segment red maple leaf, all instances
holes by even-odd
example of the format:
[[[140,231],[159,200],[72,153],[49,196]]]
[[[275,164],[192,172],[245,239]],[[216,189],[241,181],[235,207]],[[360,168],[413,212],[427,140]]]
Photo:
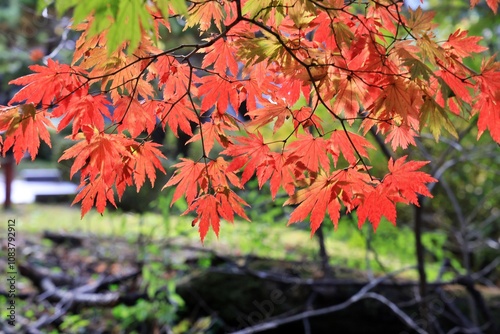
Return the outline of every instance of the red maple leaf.
[[[99,213],[103,213],[106,207],[108,200],[112,205],[116,207],[116,204],[114,198],[114,193],[111,186],[106,183],[100,174],[96,179],[90,181],[84,185],[76,196],[72,204],[73,205],[81,201],[81,217],[83,218],[86,213],[89,212],[94,205]]]
[[[164,98],[167,100],[178,98],[186,94],[189,88],[191,92],[195,94],[196,90],[194,86],[189,87],[190,77],[190,69],[188,65],[180,63],[178,60],[171,56],[163,55],[151,66],[151,70],[148,79],[156,77],[159,79],[163,93]]]
[[[238,144],[232,144],[220,154],[224,154],[235,157],[228,167],[227,171],[230,172],[238,170],[245,166],[241,179],[241,184],[244,185],[259,168],[262,168],[262,163],[264,162],[271,151],[267,145],[263,142],[262,134],[259,133],[255,134],[249,134],[249,137],[239,137],[235,138]],[[261,188],[265,181],[263,176],[257,179]]]
[[[62,101],[57,107],[53,109],[51,116],[54,117],[63,117],[58,125],[58,131],[60,131],[68,125],[72,123],[72,133],[75,135],[86,126],[94,127],[103,132],[105,126],[104,117],[109,119],[112,117],[108,108],[110,103],[104,95],[99,95],[95,96],[91,95],[85,95],[75,94],[70,97],[72,98]]]
[[[172,198],[171,205],[183,196],[185,196],[187,203],[191,204],[198,195],[198,187],[200,187],[202,180],[201,181],[202,174],[205,168],[205,164],[184,158],[180,158],[181,161],[173,166],[177,169],[174,174],[163,188],[176,185],[176,189]]]
[[[259,63],[254,66],[246,78],[240,81],[241,88],[240,89],[242,93],[246,93],[247,110],[256,112],[261,108],[257,106],[257,102],[261,104],[265,104],[270,101],[264,97],[267,95],[273,95],[277,91],[278,87],[272,82],[268,68],[264,63]]]
[[[197,115],[188,104],[187,98],[180,99],[182,100],[166,101],[148,100],[143,106],[147,112],[157,116],[164,126],[168,125],[176,137],[179,137],[179,130],[189,135],[192,135],[191,123],[198,123],[199,121]]]
[[[384,215],[391,223],[396,224],[396,203],[400,202],[408,204],[410,203],[419,206],[417,194],[429,197],[433,197],[427,187],[427,183],[438,182],[427,173],[417,170],[429,163],[425,161],[417,161],[405,162],[407,157],[405,156],[395,161],[390,159],[388,164],[389,172],[381,182],[375,182],[371,191],[364,191],[360,204],[357,209],[358,219],[358,226],[361,228],[367,218],[372,224],[375,231]]]
[[[324,219],[325,214],[327,211],[335,226],[337,226],[340,215],[341,206],[337,196],[341,193],[344,183],[337,180],[334,175],[329,176],[325,174],[319,174],[312,184],[307,188],[299,190],[283,204],[288,205],[299,204],[297,208],[291,214],[288,224],[304,221],[310,213],[311,235],[317,230]]]
[[[95,203],[98,212],[103,213],[106,206],[106,200],[115,206],[113,186],[116,184],[119,197],[122,195],[125,186],[132,184],[133,166],[140,172],[145,166],[144,162],[139,161],[137,165],[131,164],[131,161],[137,161],[134,157],[131,150],[137,143],[121,134],[107,134],[94,131],[87,140],[82,140],[73,146],[66,150],[59,160],[75,159],[72,167],[70,171],[70,178],[78,171],[81,170],[81,189],[72,204],[82,201],[82,217],[88,212]],[[78,137],[83,137],[83,135],[78,135]],[[136,182],[141,182],[140,178]]]
[[[489,130],[492,138],[498,143],[500,144],[500,94],[498,93],[500,90],[500,63],[495,61],[494,57],[484,60],[481,69],[481,75],[477,76],[481,94],[479,94],[478,101],[474,106],[473,113],[479,113],[478,126],[478,138],[487,130]]]
[[[396,207],[395,202],[388,197],[388,193],[381,190],[381,186],[377,188],[365,195],[362,204],[357,209],[358,223],[358,227],[361,228],[366,220],[368,218],[372,225],[375,231],[384,215],[392,224],[396,225]]]
[[[448,85],[455,95],[459,97],[466,102],[470,103],[472,100],[471,91],[467,88],[472,88],[472,85],[466,80],[452,73],[447,69],[442,70],[438,70],[435,74],[443,79],[446,84]]]
[[[219,214],[217,209],[218,205],[218,202],[214,195],[209,194],[205,194],[205,195],[198,197],[188,208],[183,214],[184,215],[191,211],[196,211],[197,217],[193,220],[192,224],[194,227],[197,223],[200,237],[202,244],[208,231],[210,226],[218,237],[220,226],[220,219]]]
[[[320,117],[315,114],[312,108],[308,107],[301,107],[300,109],[292,111],[293,121],[294,126],[296,130],[295,132],[297,135],[300,124],[304,129],[310,127],[314,127],[319,130],[323,130],[321,123],[322,121]]]
[[[407,157],[407,155],[393,162],[392,158],[388,161],[389,174],[382,180],[383,188],[393,192],[401,197],[401,202],[410,203],[419,206],[418,202],[417,193],[432,198],[432,195],[427,188],[426,183],[430,183],[437,182],[437,180],[426,173],[418,170],[429,163],[428,161],[415,161],[405,162]]]
[[[191,211],[195,211],[197,215],[192,224],[193,226],[198,225],[199,232],[201,241],[203,242],[210,228],[213,230],[217,237],[219,236],[220,224],[220,219],[221,217],[231,222],[234,222],[234,213],[236,213],[244,219],[249,220],[240,205],[248,206],[249,205],[233,192],[227,188],[219,188],[215,195],[209,194],[202,195],[195,200],[183,214],[184,215]]]
[[[273,128],[273,132],[275,132],[282,127],[286,119],[292,115],[291,111],[286,103],[279,99],[277,103],[263,102],[261,108],[254,109],[250,109],[247,114],[252,120],[246,125],[249,127],[256,127],[257,129],[263,126],[267,125],[272,122],[276,119]]]
[[[365,149],[374,149],[373,145],[367,140],[363,137],[354,133],[347,131],[343,131],[337,130],[332,133],[330,138],[328,141],[327,151],[331,153],[334,161],[334,165],[336,166],[340,152],[342,154],[349,164],[353,165],[357,162],[360,157],[368,158],[369,157],[368,153]]]
[[[149,134],[154,130],[156,123],[156,115],[152,113],[147,113],[139,101],[128,96],[123,96],[116,101],[112,119],[118,124],[118,130],[123,131],[127,130],[133,138],[141,134],[141,132],[145,131]]]
[[[203,144],[204,153],[207,157],[211,151],[214,145],[215,139],[222,147],[226,148],[231,142],[230,137],[225,133],[228,131],[238,130],[235,120],[229,115],[225,113],[214,112],[211,116],[211,121],[201,124],[201,128],[199,132],[186,142],[186,144],[197,141],[201,141]]]
[[[236,49],[232,45],[229,40],[221,38],[209,47],[201,49],[200,51],[208,53],[204,57],[202,63],[202,67],[207,67],[213,65],[216,72],[220,74],[226,74],[226,70],[229,69],[234,77],[238,74],[238,65],[235,56]]]
[[[498,8],[500,1],[500,0],[486,0],[487,5],[492,9],[495,14],[497,13]],[[471,0],[470,2],[472,7],[476,6],[480,1],[481,0]]]
[[[271,152],[266,160],[261,164],[257,170],[257,175],[260,182],[264,183],[270,178],[270,188],[272,197],[274,201],[280,187],[284,189],[289,196],[295,193],[295,179],[300,177],[299,176],[305,168],[303,164],[297,161],[298,157],[287,152],[279,153],[275,152]]]
[[[448,41],[443,44],[443,47],[453,54],[461,58],[463,58],[471,56],[471,53],[479,53],[487,50],[487,48],[477,44],[483,37],[472,36],[468,36],[468,32],[459,29],[449,36]]]
[[[500,143],[500,101],[495,101],[485,96],[481,98],[475,107],[479,112],[478,127],[479,130],[478,135],[478,139],[484,131],[489,130],[492,138],[498,143]]]
[[[249,207],[250,205],[247,203],[233,191],[226,187],[227,188],[219,188],[216,194],[216,198],[218,201],[218,205],[217,210],[220,216],[230,222],[234,222],[234,212],[238,215],[248,221],[250,221],[241,205]]]
[[[221,113],[223,113],[227,111],[229,105],[231,105],[234,111],[238,109],[242,101],[238,96],[236,83],[227,78],[217,75],[208,75],[199,79],[201,84],[198,90],[199,99],[202,99],[201,107],[203,113],[214,107]]]
[[[94,178],[100,173],[104,176],[104,181],[111,185],[116,175],[114,171],[120,167],[123,163],[122,161],[124,157],[131,157],[131,153],[128,147],[136,142],[120,134],[112,134],[100,133],[96,131],[92,137],[88,140],[82,140],[73,146],[66,150],[60,158],[59,161],[75,158],[73,165],[70,171],[70,177],[83,168],[86,170],[81,172]]]
[[[45,110],[37,111],[33,103],[29,103],[12,107],[8,107],[0,108],[0,131],[6,131],[6,138],[3,144],[3,148],[2,152],[4,156],[9,149],[13,147],[14,158],[18,164],[23,157],[25,152],[29,152],[32,160],[34,160],[38,152],[40,145],[40,138],[51,148],[50,135],[46,127],[53,127],[52,123],[46,118],[47,114]]]
[[[328,141],[321,137],[313,137],[311,134],[307,133],[299,136],[297,141],[292,142],[288,147],[291,153],[297,156],[299,161],[310,171],[318,173],[320,165],[325,171],[330,172],[330,161],[327,152]],[[303,153],[307,151],[307,155]]]
[[[162,145],[148,141],[147,141],[146,142],[134,144],[130,146],[134,163],[135,164],[133,173],[137,191],[139,191],[145,181],[146,175],[153,187],[156,179],[156,168],[164,174],[166,173],[159,159],[160,158],[166,158],[158,148]]]
[[[495,14],[497,13],[499,4],[500,4],[500,0],[486,0],[488,6],[492,9]]]
[[[24,85],[24,87],[16,93],[9,103],[10,104],[17,102],[33,103],[36,107],[41,102],[43,107],[47,107],[60,98],[75,92],[78,88],[82,87],[85,80],[82,75],[86,72],[76,67],[72,67],[65,64],[60,64],[49,57],[47,66],[37,65],[32,65],[28,67],[35,73],[24,76],[9,82],[9,84]]]

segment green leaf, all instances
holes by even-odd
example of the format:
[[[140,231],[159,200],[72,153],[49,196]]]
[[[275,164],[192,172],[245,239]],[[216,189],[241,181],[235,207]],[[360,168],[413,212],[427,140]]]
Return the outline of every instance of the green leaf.
[[[422,78],[427,81],[428,81],[433,73],[431,69],[425,64],[421,61],[417,59],[413,58],[408,58],[404,60],[403,65],[408,66],[410,70],[411,78],[413,80],[418,77]]]
[[[119,0],[102,1],[98,0],[77,1],[73,0],[57,0],[56,7],[59,5],[59,10],[63,10],[65,11],[70,8],[75,7],[73,15],[73,19],[75,24],[83,22],[90,14],[94,13],[94,25],[97,21],[97,24],[101,23],[104,21],[109,22],[109,15],[113,15],[112,9],[116,8],[119,2]],[[102,31],[91,32],[96,34]]]
[[[110,0],[106,1],[98,0],[56,0],[55,4],[58,14],[61,15],[69,9],[74,8],[73,17],[74,24],[80,23],[87,19],[92,13],[94,17],[92,25],[88,31],[89,36],[95,35],[109,28],[107,36],[108,42],[108,54],[112,53],[125,41],[129,42],[129,51],[132,52],[137,48],[141,39],[142,29],[152,34],[153,28],[152,18],[146,8],[144,0]],[[159,7],[167,13],[167,18],[169,5],[180,12],[186,11],[186,3],[182,0],[157,0]],[[43,7],[48,0],[39,0],[39,7]]]
[[[450,120],[444,108],[437,104],[433,99],[427,98],[422,106],[420,123],[421,131],[427,122],[427,124],[431,133],[436,141],[437,142],[441,133],[441,129],[443,128],[449,132],[453,137],[458,138],[458,134],[453,124]]]
[[[169,6],[177,13],[182,15],[186,15],[187,14],[187,10],[186,1],[184,0],[155,0],[157,6],[160,10],[164,18],[167,19],[169,18]]]
[[[242,14],[247,15],[251,18],[260,18],[264,20],[264,21],[268,18],[271,11],[273,7],[277,7],[278,4],[282,4],[280,2],[271,0],[272,1],[266,0],[250,0],[245,3],[242,9]]]
[[[124,41],[129,41],[129,51],[132,52],[136,50],[141,38],[141,26],[147,31],[151,31],[152,27],[151,18],[142,0],[120,0],[115,22],[112,25],[107,35],[108,43],[108,52],[111,53],[117,49]]]
[[[267,37],[262,37],[245,40],[241,40],[237,41],[238,47],[238,55],[242,58],[247,59],[247,65],[256,64],[267,59],[276,59],[282,50],[282,46],[278,40],[277,40],[271,35],[264,32]]]
[[[38,0],[37,3],[36,9],[38,13],[40,13],[46,8],[54,2],[54,0]]]
[[[344,43],[348,46],[350,46],[355,37],[354,34],[351,30],[345,23],[341,22],[334,22],[333,25],[333,31],[335,35],[336,42],[340,45]]]

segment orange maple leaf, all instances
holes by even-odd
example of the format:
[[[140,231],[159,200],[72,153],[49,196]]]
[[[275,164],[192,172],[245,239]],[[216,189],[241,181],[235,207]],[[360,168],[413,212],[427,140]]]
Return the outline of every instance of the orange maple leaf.
[[[417,133],[407,125],[403,125],[399,126],[393,125],[391,129],[385,140],[385,143],[391,143],[391,147],[395,150],[399,147],[406,149],[409,144],[416,146],[415,138],[417,135]]]
[[[211,26],[213,21],[216,26],[221,33],[223,31],[222,27],[222,23],[224,14],[224,2],[210,1],[206,1],[208,2],[194,3],[193,6],[189,9],[189,13],[187,23],[185,29],[199,25],[200,27],[200,34],[208,30]]]

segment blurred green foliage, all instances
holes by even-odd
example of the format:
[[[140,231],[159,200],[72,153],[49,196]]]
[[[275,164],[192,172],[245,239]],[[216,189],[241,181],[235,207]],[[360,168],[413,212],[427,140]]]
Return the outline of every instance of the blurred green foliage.
[[[46,29],[51,25],[49,21],[36,15],[34,8],[36,4],[36,0],[5,0],[0,3],[0,104],[5,103],[9,100],[12,95],[11,88],[8,84],[9,81],[20,76],[28,73],[27,65],[34,62],[30,57],[30,54],[34,49],[39,48],[45,44],[49,38],[51,29]]]

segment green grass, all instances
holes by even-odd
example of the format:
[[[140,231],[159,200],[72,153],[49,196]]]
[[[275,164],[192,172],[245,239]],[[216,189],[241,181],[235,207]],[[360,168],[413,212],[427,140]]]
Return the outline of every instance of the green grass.
[[[165,215],[150,213],[142,215],[108,211],[101,215],[94,211],[90,212],[81,220],[79,208],[66,205],[17,205],[11,213],[0,212],[1,221],[16,218],[17,235],[41,233],[45,230],[113,237],[122,237],[134,241],[139,232],[154,239],[174,238],[178,242],[201,246],[197,229],[190,226],[193,217],[169,215],[167,209]],[[412,231],[406,226],[396,227],[387,222],[382,222],[375,234],[368,224],[358,231],[356,224],[348,218],[342,218],[337,230],[328,227],[325,232],[327,250],[332,264],[365,270],[369,268],[375,273],[395,270],[415,263],[414,241]],[[285,220],[271,223],[238,221],[233,224],[222,221],[219,239],[210,231],[203,246],[230,255],[253,254],[259,256],[295,260],[317,260],[318,245],[315,237],[311,238],[307,224],[297,224],[287,228]],[[439,244],[444,242],[444,238],[438,234],[426,234],[424,241],[430,246],[439,249]],[[427,263],[429,279],[435,278],[439,268],[439,263]],[[378,263],[373,251],[367,251],[367,238],[371,238],[371,247],[378,255]],[[404,276],[414,278],[417,272],[411,271]],[[0,231],[6,229],[2,223]]]

